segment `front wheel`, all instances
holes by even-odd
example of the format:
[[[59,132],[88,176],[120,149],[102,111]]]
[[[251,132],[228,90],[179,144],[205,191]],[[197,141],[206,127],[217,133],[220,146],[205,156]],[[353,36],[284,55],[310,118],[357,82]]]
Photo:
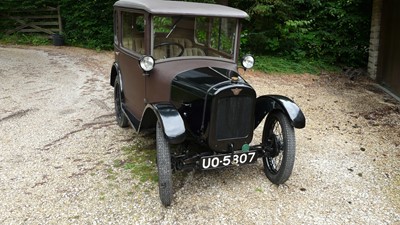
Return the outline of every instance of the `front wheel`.
[[[268,150],[266,155],[267,156],[263,157],[264,171],[266,175],[271,182],[275,184],[282,184],[287,181],[291,174],[294,165],[295,155],[295,134],[294,129],[286,115],[280,111],[276,111],[269,114],[265,122],[262,140],[262,144],[267,146],[269,150]]]
[[[157,162],[158,176],[159,192],[160,200],[164,206],[169,206],[172,201],[173,192],[172,187],[172,171],[171,162],[170,149],[169,144],[165,137],[160,121],[158,121],[156,127],[156,140]]]

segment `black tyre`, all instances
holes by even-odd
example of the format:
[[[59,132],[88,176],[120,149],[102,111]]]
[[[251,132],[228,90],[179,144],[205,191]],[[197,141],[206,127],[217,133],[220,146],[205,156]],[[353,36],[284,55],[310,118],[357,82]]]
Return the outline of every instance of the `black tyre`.
[[[156,129],[156,140],[157,162],[158,176],[159,192],[160,200],[164,206],[169,206],[172,201],[173,192],[172,187],[172,171],[171,164],[170,149],[169,144],[166,139],[162,128],[160,122],[157,122]]]
[[[114,87],[114,99],[116,118],[117,124],[121,127],[126,127],[129,125],[128,120],[126,116],[122,110],[122,97],[120,80],[119,75],[117,75],[115,80]]]
[[[263,157],[264,171],[266,175],[271,182],[275,184],[282,184],[287,181],[291,174],[293,169],[295,157],[295,134],[294,129],[286,115],[280,111],[276,111],[269,114],[265,122],[263,133],[262,142],[267,145],[271,147],[272,151],[268,153],[266,157]]]

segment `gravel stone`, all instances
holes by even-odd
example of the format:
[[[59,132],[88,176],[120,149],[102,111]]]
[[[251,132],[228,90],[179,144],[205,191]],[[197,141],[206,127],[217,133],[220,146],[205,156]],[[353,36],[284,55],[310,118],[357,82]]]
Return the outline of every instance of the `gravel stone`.
[[[277,186],[268,181],[263,172],[261,159],[256,164],[209,171],[192,171],[175,178],[173,205],[165,209],[161,204],[158,196],[157,183],[151,182],[142,183],[126,169],[114,166],[114,161],[127,159],[121,147],[130,145],[140,136],[131,129],[122,129],[117,126],[114,117],[113,90],[109,83],[109,73],[113,58],[113,52],[99,52],[77,48],[48,46],[42,47],[0,46],[0,224],[400,224],[400,104],[382,91],[367,77],[357,77],[354,81],[341,74],[301,75],[278,75],[249,71],[242,76],[257,89],[258,95],[269,94],[278,94],[290,97],[302,108],[307,119],[306,129],[296,130],[297,149],[295,165],[292,175],[284,185]],[[255,132],[254,143],[261,138],[262,125]]]

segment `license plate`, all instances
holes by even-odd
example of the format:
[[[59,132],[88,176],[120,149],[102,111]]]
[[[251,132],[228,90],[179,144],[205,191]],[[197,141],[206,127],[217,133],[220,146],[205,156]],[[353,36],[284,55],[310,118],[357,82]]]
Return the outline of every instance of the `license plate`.
[[[217,155],[202,157],[200,160],[200,166],[202,170],[212,169],[229,166],[232,165],[237,165],[253,163],[257,160],[256,153],[256,151],[250,151],[252,152],[241,153],[237,153],[233,154]]]

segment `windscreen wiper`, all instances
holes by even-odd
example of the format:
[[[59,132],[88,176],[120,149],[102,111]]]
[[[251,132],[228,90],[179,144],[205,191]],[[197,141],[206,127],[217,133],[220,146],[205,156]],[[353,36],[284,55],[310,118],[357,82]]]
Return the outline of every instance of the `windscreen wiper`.
[[[183,17],[184,16],[180,16],[173,25],[170,31],[167,35],[166,38],[168,38],[174,30],[176,27],[176,26],[180,21]]]

